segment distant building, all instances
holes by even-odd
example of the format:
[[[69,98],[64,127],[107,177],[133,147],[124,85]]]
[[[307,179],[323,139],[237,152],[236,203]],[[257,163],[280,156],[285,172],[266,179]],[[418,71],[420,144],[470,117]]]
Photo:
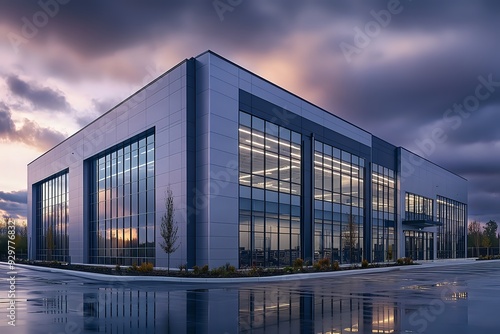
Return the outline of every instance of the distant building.
[[[374,262],[394,261],[402,256],[417,259],[462,258],[466,256],[467,180],[402,148],[390,144],[207,50],[199,56],[185,60],[75,134],[41,156],[28,165],[29,253],[31,259],[70,261],[74,263],[118,264],[127,265],[148,261],[165,268],[167,256],[159,246],[161,217],[165,211],[165,193],[168,186],[173,191],[180,246],[171,259],[173,267],[181,264],[219,266],[228,262],[238,266],[288,266],[298,257],[311,261],[326,258],[343,263],[358,263],[364,258]]]

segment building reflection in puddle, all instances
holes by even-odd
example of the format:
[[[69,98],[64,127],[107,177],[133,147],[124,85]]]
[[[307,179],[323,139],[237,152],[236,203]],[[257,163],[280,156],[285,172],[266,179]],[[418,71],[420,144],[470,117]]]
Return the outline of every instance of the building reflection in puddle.
[[[105,332],[126,332],[156,327],[156,292],[108,288],[99,289],[98,293],[83,293],[83,328],[88,331]]]
[[[373,303],[370,297],[361,295],[344,298],[340,297],[325,296],[320,294],[306,293],[297,294],[294,292],[277,290],[272,292],[265,290],[260,291],[248,290],[241,290],[240,295],[240,308],[239,328],[240,332],[257,333],[265,332],[270,333],[351,333],[355,332],[366,333],[394,333],[400,326],[400,310],[395,303]]]
[[[360,293],[343,294],[325,290],[324,286],[317,288],[290,287],[276,285],[259,288],[206,289],[165,291],[158,288],[150,291],[120,287],[97,288],[92,292],[83,292],[62,290],[52,291],[50,296],[30,300],[32,313],[45,316],[50,315],[52,327],[72,328],[74,332],[143,333],[157,332],[168,333],[371,333],[398,333],[406,331],[418,331],[423,328],[424,311],[440,313],[425,323],[426,327],[438,328],[451,322],[446,319],[453,316],[457,326],[467,319],[467,292],[456,287],[444,286],[434,286],[434,300],[417,295],[426,289],[405,290],[397,297]],[[437,308],[437,304],[444,305],[441,310]],[[456,318],[458,306],[460,319]]]

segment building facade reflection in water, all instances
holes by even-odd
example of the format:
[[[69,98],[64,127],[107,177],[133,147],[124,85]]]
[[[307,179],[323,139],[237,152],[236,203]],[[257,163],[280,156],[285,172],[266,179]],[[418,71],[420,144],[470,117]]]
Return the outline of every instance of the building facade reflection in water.
[[[322,294],[318,292],[310,293],[297,293],[293,291],[244,290],[240,290],[239,297],[239,308],[240,312],[239,323],[239,331],[250,333],[342,333],[358,332],[363,333],[391,333],[398,332],[401,325],[401,311],[395,302],[382,303],[378,302],[374,303],[369,296],[355,295],[348,297],[342,297]]]
[[[410,286],[403,289],[401,295],[391,297],[373,293],[343,293],[333,286],[326,290],[324,283],[306,289],[298,283],[286,285],[232,289],[161,290],[157,288],[151,291],[121,287],[105,287],[82,293],[79,299],[75,291],[61,290],[53,291],[49,297],[31,299],[30,313],[36,314],[57,327],[72,329],[76,332],[87,333],[97,332],[104,333],[272,333],[396,333],[407,331],[417,332],[428,328],[445,330],[450,325],[456,328],[467,324],[467,292],[455,282],[445,282],[426,287]]]
[[[135,330],[150,329],[156,328],[156,292],[107,288],[102,288],[96,293],[84,293],[83,298],[83,303],[84,329],[93,331],[102,332],[121,333]]]

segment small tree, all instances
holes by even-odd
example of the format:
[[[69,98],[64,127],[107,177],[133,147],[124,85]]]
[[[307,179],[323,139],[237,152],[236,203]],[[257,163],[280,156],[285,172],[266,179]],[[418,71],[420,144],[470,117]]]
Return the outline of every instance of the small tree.
[[[495,221],[491,220],[487,222],[483,228],[484,232],[483,233],[484,238],[486,238],[490,240],[490,247],[496,247],[497,245],[497,233],[498,225]]]
[[[358,236],[357,225],[354,220],[354,216],[350,213],[348,224],[344,226],[342,235],[343,243],[343,248],[344,252],[349,252],[349,260],[351,264],[356,260],[357,262],[357,255],[355,259],[355,250],[357,250]],[[345,254],[344,257],[345,259]]]
[[[489,238],[485,237],[483,237],[482,240],[482,246],[486,248],[487,250],[487,256],[489,256],[489,250],[492,244],[491,245],[491,240]]]
[[[179,245],[177,245],[178,235],[177,237],[178,228],[177,224],[174,220],[174,211],[173,194],[170,188],[168,188],[165,194],[165,205],[166,211],[162,218],[162,222],[160,227],[161,231],[161,236],[164,240],[159,244],[162,248],[167,254],[167,272],[169,276],[170,262],[170,255],[178,249]]]
[[[481,226],[479,222],[475,221],[469,223],[468,227],[469,247],[475,248],[472,247],[477,247],[476,248],[477,256],[479,256],[479,248],[481,245],[482,234],[481,230]]]

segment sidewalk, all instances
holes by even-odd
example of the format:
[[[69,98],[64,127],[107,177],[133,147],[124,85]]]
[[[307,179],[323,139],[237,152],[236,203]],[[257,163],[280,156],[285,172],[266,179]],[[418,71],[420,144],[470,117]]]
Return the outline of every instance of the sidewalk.
[[[67,275],[102,281],[135,282],[140,281],[159,282],[182,283],[199,283],[222,284],[272,282],[325,278],[385,272],[403,270],[413,270],[436,267],[456,265],[464,265],[478,263],[473,257],[466,259],[455,259],[422,261],[418,261],[419,265],[412,265],[361,269],[311,273],[301,273],[275,276],[259,277],[225,278],[200,278],[178,277],[148,276],[128,276],[110,275],[69,270],[63,269],[42,267],[20,264],[15,264],[15,267],[25,268],[31,270],[58,273],[62,273]],[[0,265],[8,266],[6,262],[0,262]]]

